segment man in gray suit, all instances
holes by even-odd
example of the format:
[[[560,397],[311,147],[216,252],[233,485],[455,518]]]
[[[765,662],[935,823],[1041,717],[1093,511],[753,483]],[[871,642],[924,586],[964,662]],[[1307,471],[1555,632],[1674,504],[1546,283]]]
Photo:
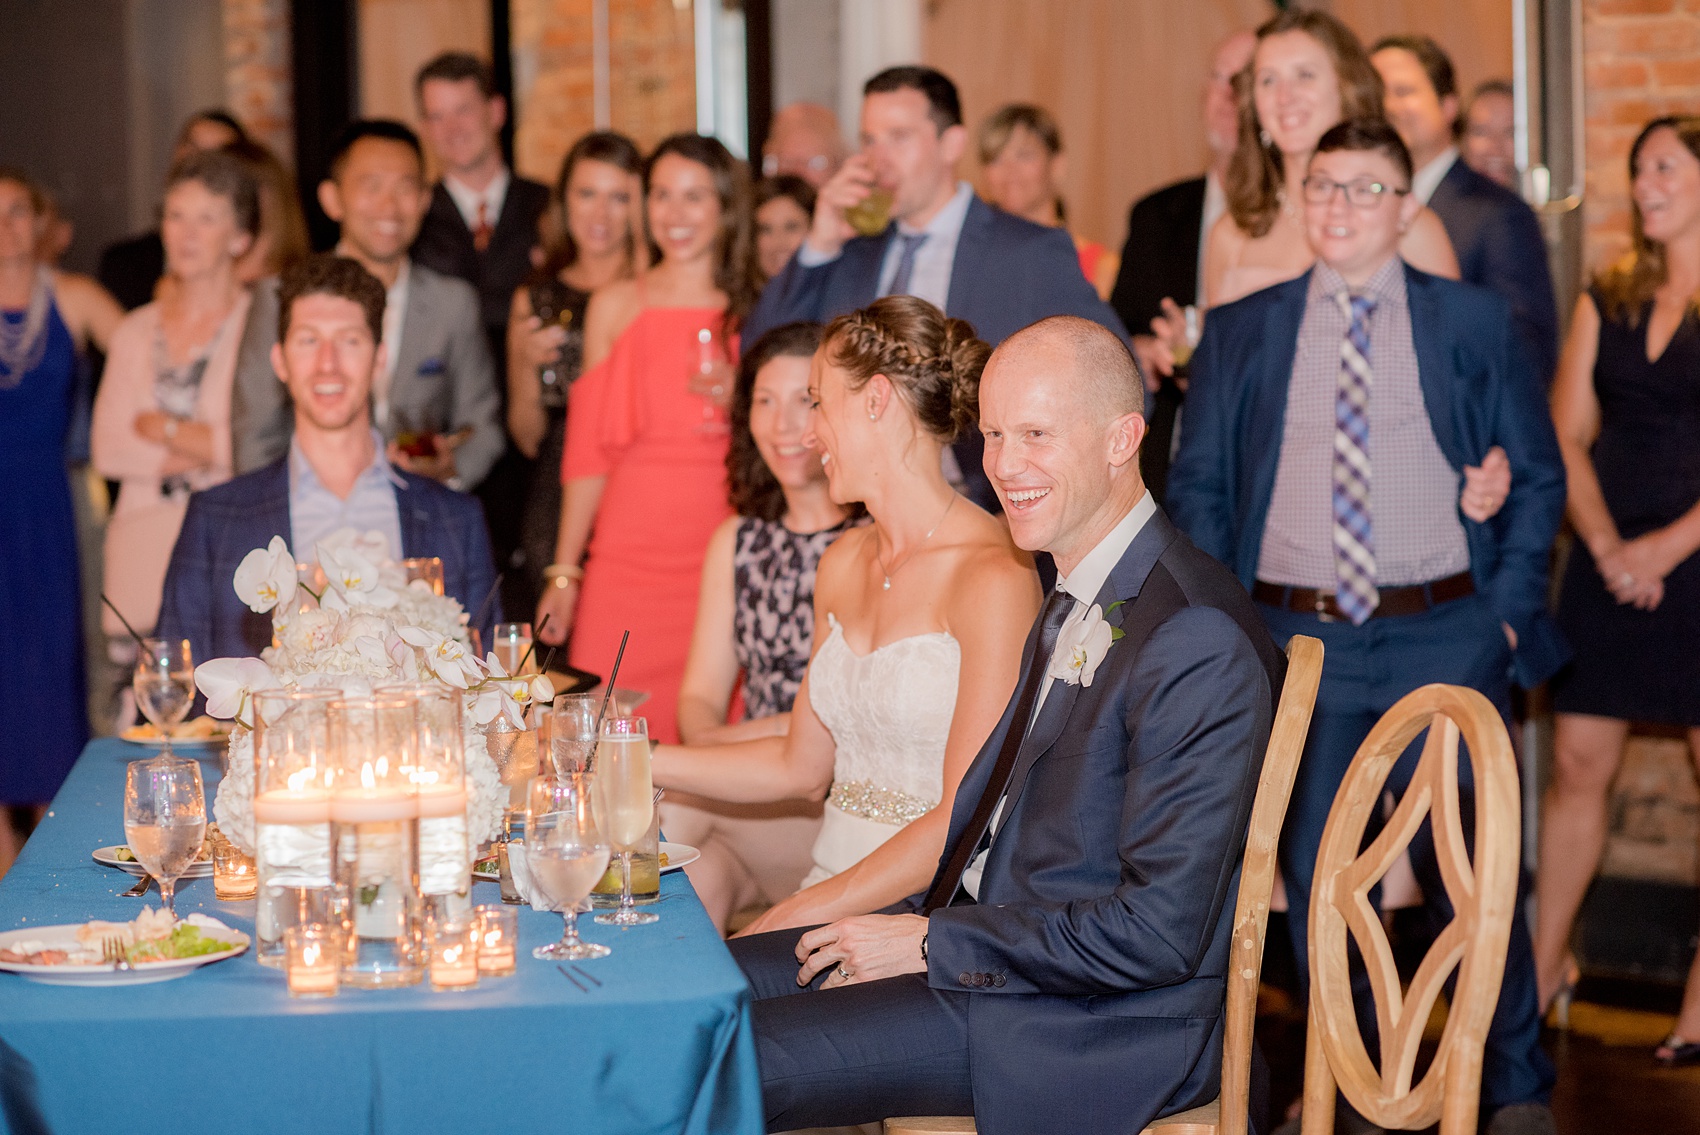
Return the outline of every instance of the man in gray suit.
[[[412,262],[408,256],[429,200],[418,137],[403,124],[383,119],[351,122],[342,135],[317,195],[325,212],[342,226],[337,252],[355,260],[383,283],[388,293],[382,338],[391,362],[387,373],[373,376],[373,423],[387,439],[387,458],[398,467],[458,489],[475,488],[501,454],[505,445],[494,365],[482,327],[477,296],[469,284]],[[238,474],[266,466],[287,452],[293,417],[288,391],[273,372],[271,357],[278,322],[276,280],[257,285],[238,359],[232,414],[234,453]]]

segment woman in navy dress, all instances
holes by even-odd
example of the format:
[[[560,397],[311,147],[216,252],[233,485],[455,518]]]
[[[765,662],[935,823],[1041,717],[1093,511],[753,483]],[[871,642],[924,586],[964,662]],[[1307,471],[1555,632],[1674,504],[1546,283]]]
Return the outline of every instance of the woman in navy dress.
[[[0,168],[0,727],[9,742],[0,746],[0,802],[8,806],[0,821],[0,874],[9,867],[24,837],[16,822],[39,817],[88,739],[76,528],[66,458],[67,435],[77,403],[78,344],[91,340],[101,345],[123,314],[114,301],[90,279],[54,271],[36,260],[46,218],[45,198],[23,175]]]

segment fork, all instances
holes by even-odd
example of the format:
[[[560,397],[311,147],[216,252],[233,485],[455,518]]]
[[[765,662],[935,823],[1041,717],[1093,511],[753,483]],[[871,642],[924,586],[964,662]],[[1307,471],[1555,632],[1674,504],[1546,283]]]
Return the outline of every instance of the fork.
[[[138,881],[132,887],[120,893],[120,897],[142,897],[154,882],[153,876],[144,872]]]
[[[104,938],[102,945],[102,958],[105,963],[111,965],[114,971],[120,973],[130,972],[133,968],[128,958],[121,940],[115,936]]]

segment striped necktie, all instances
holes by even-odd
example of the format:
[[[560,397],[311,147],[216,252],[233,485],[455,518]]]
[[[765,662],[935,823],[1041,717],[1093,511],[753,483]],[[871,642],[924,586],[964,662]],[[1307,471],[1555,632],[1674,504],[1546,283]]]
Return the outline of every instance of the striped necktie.
[[[898,239],[902,245],[898,265],[886,295],[905,295],[910,294],[911,279],[914,267],[916,254],[921,244],[925,242],[929,234],[925,232],[913,234],[898,232]]]
[[[1335,298],[1350,324],[1341,346],[1341,365],[1335,403],[1336,426],[1332,470],[1333,549],[1336,573],[1336,604],[1355,626],[1363,624],[1378,606],[1370,492],[1371,475],[1368,406],[1373,377],[1369,361],[1369,318],[1376,305],[1373,299],[1341,292]]]

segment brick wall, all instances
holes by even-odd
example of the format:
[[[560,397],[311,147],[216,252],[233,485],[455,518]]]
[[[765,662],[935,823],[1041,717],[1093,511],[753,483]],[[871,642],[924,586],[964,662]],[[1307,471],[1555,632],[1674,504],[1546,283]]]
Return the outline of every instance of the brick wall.
[[[515,166],[521,173],[552,184],[563,155],[576,139],[594,127],[593,0],[513,0],[510,7],[516,106]],[[681,6],[672,0],[609,0],[611,125],[647,149],[671,133],[696,128],[693,22],[690,5]]]
[[[288,162],[293,158],[293,106],[288,7],[288,0],[222,0],[226,71],[226,96],[229,107],[251,132]]]
[[[1583,0],[1584,87],[1587,167],[1584,212],[1584,264],[1592,271],[1627,249],[1629,221],[1628,149],[1647,120],[1666,113],[1700,113],[1700,0]]]

